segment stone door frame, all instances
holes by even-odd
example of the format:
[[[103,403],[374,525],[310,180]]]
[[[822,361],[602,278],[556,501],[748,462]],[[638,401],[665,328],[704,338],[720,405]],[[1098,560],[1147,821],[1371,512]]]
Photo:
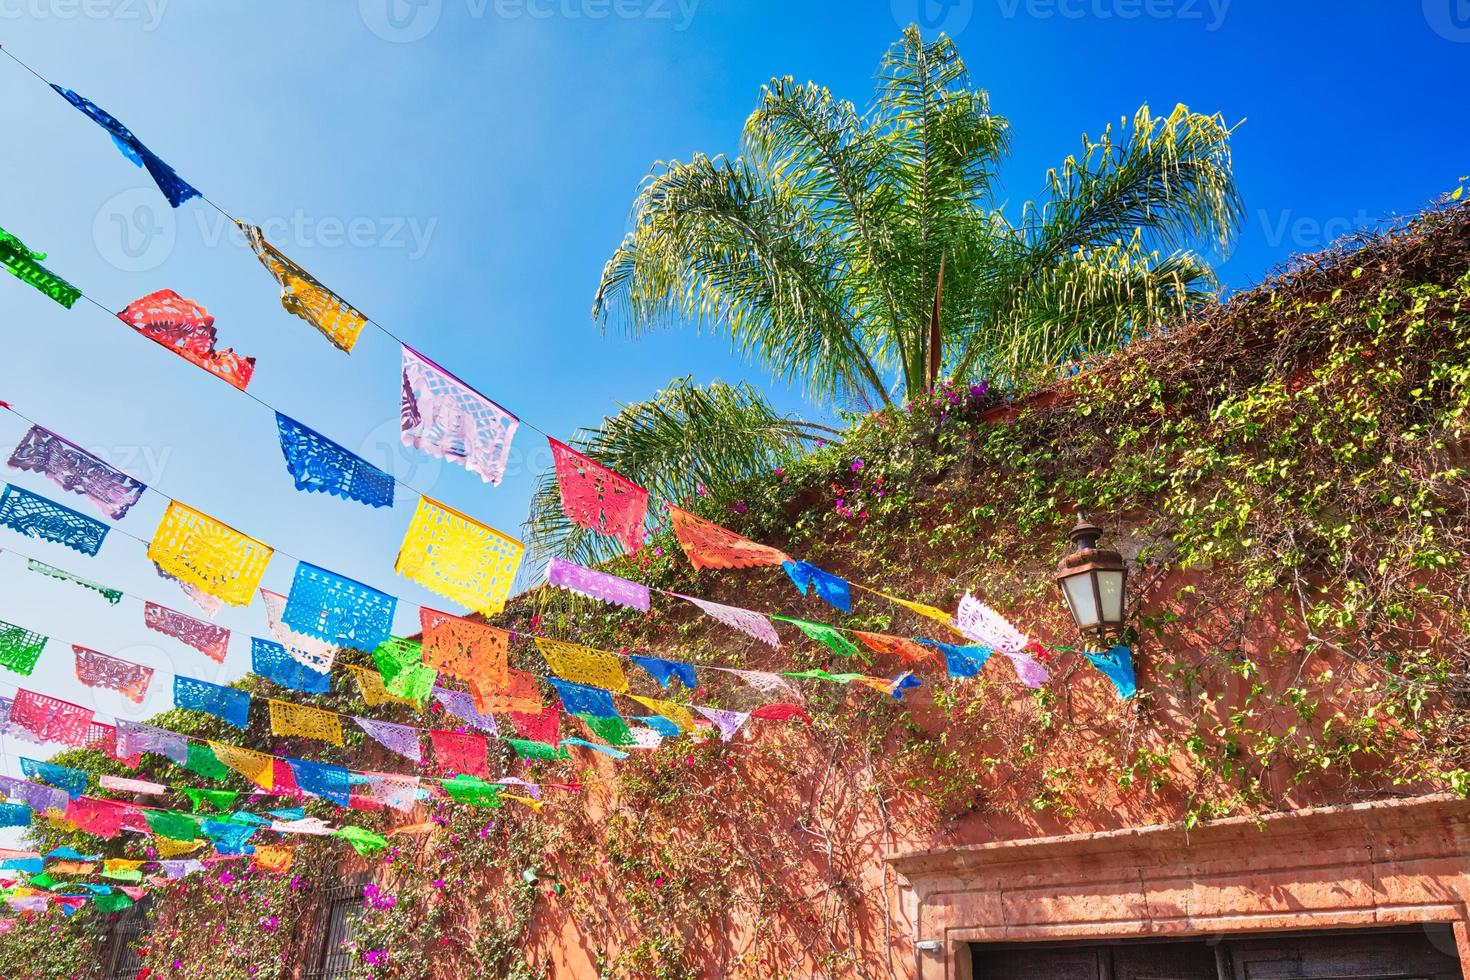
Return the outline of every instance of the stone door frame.
[[[886,859],[903,879],[909,892],[917,980],[971,980],[969,943],[1122,939],[1260,933],[1437,923],[1451,924],[1465,975],[1470,979],[1470,802],[1449,796],[1431,796],[1222,820],[1186,829],[1180,824],[1090,834],[1011,841],[891,855]]]

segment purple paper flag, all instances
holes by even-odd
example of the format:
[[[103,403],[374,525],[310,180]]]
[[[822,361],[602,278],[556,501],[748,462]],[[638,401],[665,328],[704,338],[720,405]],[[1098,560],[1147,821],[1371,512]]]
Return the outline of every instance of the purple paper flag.
[[[416,763],[422,762],[422,747],[418,730],[411,727],[354,716],[354,720],[362,730],[384,747]]]
[[[711,721],[720,732],[723,741],[730,741],[749,717],[748,713],[723,710],[695,705],[694,709]]]
[[[102,514],[115,520],[121,520],[143,495],[145,485],[56,434],[39,426],[33,426],[9,457],[8,466],[41,474],[63,489],[87,498]]]
[[[548,566],[548,581],[550,585],[571,591],[609,603],[647,612],[650,608],[650,591],[646,586],[609,574],[584,567],[553,556]]]
[[[144,752],[149,752],[165,756],[177,764],[182,765],[188,760],[188,743],[184,736],[162,729],[135,722],[117,719],[117,753],[119,757],[130,758]]]
[[[50,811],[61,813],[67,810],[70,797],[65,789],[45,785],[11,777],[0,776],[0,796],[20,801],[28,805],[36,813],[41,814]]]
[[[1029,688],[1040,688],[1049,678],[1049,674],[1041,664],[1029,655],[1023,652],[1001,652],[1011,661],[1022,683]]]
[[[492,715],[480,713],[476,708],[475,697],[470,693],[435,687],[432,694],[447,712],[456,718],[491,735],[498,735],[498,725]]]

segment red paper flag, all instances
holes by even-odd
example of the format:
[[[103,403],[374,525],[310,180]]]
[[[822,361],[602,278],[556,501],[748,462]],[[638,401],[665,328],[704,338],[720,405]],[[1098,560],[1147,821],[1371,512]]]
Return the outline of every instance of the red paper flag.
[[[87,738],[94,714],[92,709],[20,688],[12,704],[9,718],[11,730],[22,737],[39,742],[55,742],[77,748],[85,747]]]
[[[216,351],[215,319],[204,307],[169,290],[160,290],[131,303],[118,317],[138,332],[242,391],[246,390],[255,366],[255,358],[238,355],[231,349]]]
[[[488,764],[488,750],[486,740],[480,736],[441,731],[430,731],[430,739],[436,761],[441,772],[447,774],[461,773],[489,779]]]
[[[787,721],[798,717],[809,726],[814,723],[805,708],[799,705],[787,703],[774,703],[757,708],[750,713],[750,717],[756,719],[779,721]]]
[[[556,440],[549,437],[564,514],[577,525],[620,539],[627,554],[634,554],[643,543],[648,501],[647,490]]]
[[[543,708],[539,713],[529,713],[513,712],[511,716],[516,732],[521,738],[554,746],[559,743],[559,726],[560,706],[554,704]]]

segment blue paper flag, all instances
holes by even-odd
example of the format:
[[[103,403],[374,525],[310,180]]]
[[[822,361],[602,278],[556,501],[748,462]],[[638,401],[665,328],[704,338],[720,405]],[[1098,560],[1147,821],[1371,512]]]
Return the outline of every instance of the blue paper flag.
[[[69,846],[58,847],[44,855],[45,858],[50,859],[86,862],[94,862],[102,860],[102,855],[84,855]]]
[[[297,807],[277,810],[267,811],[267,814],[283,822],[292,822],[304,820],[306,816],[304,808]]]
[[[392,475],[374,466],[318,432],[277,412],[277,420],[281,448],[289,471],[293,476],[297,490],[323,492],[346,499],[356,500],[374,507],[392,507],[394,500],[395,481]]]
[[[374,651],[391,637],[391,630],[397,599],[356,581],[304,562],[299,562],[282,619],[290,628],[330,643],[366,651]]]
[[[562,739],[561,746],[577,746],[593,750],[610,757],[621,760],[628,758],[628,753],[609,746],[595,743],[579,738]]]
[[[85,793],[89,777],[86,771],[70,768],[26,758],[21,758],[21,765],[24,775],[29,779],[47,784],[65,790],[70,798],[76,799]]]
[[[295,691],[311,694],[329,694],[331,683],[330,674],[313,670],[291,657],[282,644],[259,638],[252,638],[252,672],[274,683]]]
[[[671,720],[660,716],[649,716],[647,717],[638,717],[634,720],[639,721],[648,727],[656,731],[662,736],[670,738],[679,737],[683,732],[679,725]]]
[[[949,677],[971,678],[979,674],[995,651],[986,646],[961,646],[923,639],[917,642],[939,649],[945,656]]]
[[[44,859],[39,858],[11,859],[0,862],[0,871],[13,871],[33,875],[42,874],[44,869]]]
[[[0,523],[27,537],[61,544],[88,556],[95,556],[100,549],[109,529],[107,525],[70,508],[8,483],[0,500]]]
[[[176,674],[174,686],[174,700],[176,708],[204,712],[225,721],[236,728],[248,728],[250,697],[246,692]]]
[[[258,831],[258,827],[245,824],[223,821],[203,820],[200,825],[203,835],[215,843],[217,851],[221,854],[231,854],[250,853],[243,850],[246,844]]]
[[[904,691],[922,686],[922,681],[911,672],[907,672],[894,679],[891,694],[896,700],[903,700]]]
[[[1084,654],[1093,665],[1113,682],[1121,698],[1130,699],[1136,694],[1136,682],[1130,647],[1119,645],[1104,653],[1084,651]]]
[[[6,828],[17,827],[29,827],[32,817],[32,810],[27,804],[0,803],[0,827]]]
[[[649,657],[633,655],[629,657],[664,687],[669,687],[673,677],[677,677],[685,687],[692,690],[698,687],[695,667],[690,664]]]
[[[287,759],[298,785],[303,791],[335,803],[344,808],[350,805],[350,780],[348,770],[341,767],[292,759]]]
[[[613,702],[611,692],[603,689],[549,677],[547,679],[556,689],[568,714],[586,713],[597,717],[608,718],[616,716],[617,712]]]
[[[818,596],[831,605],[845,612],[851,612],[851,595],[849,583],[845,580],[803,561],[783,562],[783,568],[804,597],[814,587]]]
[[[145,146],[131,131],[112,115],[71,90],[52,84],[54,90],[108,132],[120,152],[135,164],[146,169],[173,208],[202,194],[186,182],[167,164]]]

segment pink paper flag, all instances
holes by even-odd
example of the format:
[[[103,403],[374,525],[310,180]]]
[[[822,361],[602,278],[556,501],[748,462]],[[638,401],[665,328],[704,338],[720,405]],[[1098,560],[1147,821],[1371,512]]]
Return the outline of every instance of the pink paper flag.
[[[224,663],[228,650],[230,633],[228,629],[186,615],[151,602],[145,602],[145,624],[149,629],[172,637],[204,654],[217,663]]]
[[[403,444],[437,457],[459,463],[486,482],[498,485],[503,478],[512,440],[519,423],[517,418],[430,360],[405,345],[402,349],[402,376],[401,437]]]
[[[675,595],[695,605],[706,614],[773,647],[779,647],[781,643],[779,635],[771,622],[765,615],[746,609],[729,606],[676,593]]]
[[[119,692],[136,704],[142,703],[154,674],[153,668],[117,658],[77,645],[73,645],[76,678],[88,687],[111,689]]]

